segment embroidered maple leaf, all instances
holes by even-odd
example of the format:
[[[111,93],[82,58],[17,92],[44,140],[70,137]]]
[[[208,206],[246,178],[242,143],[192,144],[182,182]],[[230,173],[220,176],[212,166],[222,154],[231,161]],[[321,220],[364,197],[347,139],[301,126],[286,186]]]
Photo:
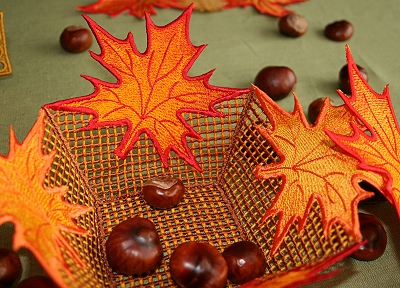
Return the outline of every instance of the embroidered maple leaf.
[[[79,256],[64,237],[62,231],[83,234],[87,232],[78,227],[72,219],[89,211],[88,207],[69,204],[63,200],[63,196],[66,192],[67,187],[58,187],[52,188],[44,187],[45,176],[53,161],[55,152],[45,155],[41,152],[44,130],[44,111],[41,111],[37,121],[22,144],[17,143],[14,132],[10,128],[10,148],[8,156],[0,156],[0,225],[7,222],[13,222],[15,229],[13,241],[13,249],[17,250],[22,247],[28,248],[34,254],[45,270],[52,274],[59,285],[63,285],[62,277],[59,272],[60,267],[64,267],[65,272],[69,273],[68,267],[62,255],[61,247],[68,252],[75,261],[83,267],[85,267]]]
[[[194,47],[188,37],[188,25],[193,6],[191,6],[175,21],[164,27],[155,26],[147,14],[148,49],[142,54],[136,49],[131,32],[125,40],[120,40],[113,37],[89,18],[85,16],[101,48],[101,55],[92,53],[92,57],[99,62],[117,78],[117,83],[110,83],[89,77],[85,77],[94,84],[95,90],[92,94],[48,105],[51,109],[61,109],[95,115],[93,119],[85,129],[102,127],[112,124],[127,125],[127,131],[114,153],[121,158],[125,158],[137,140],[141,133],[147,133],[151,139],[164,165],[168,168],[168,156],[171,150],[198,170],[202,171],[187,144],[186,137],[201,139],[200,135],[189,126],[181,114],[185,112],[199,113],[210,116],[220,117],[224,115],[215,109],[214,104],[233,98],[242,93],[247,93],[250,89],[237,89],[212,86],[208,83],[213,71],[196,77],[187,76],[188,71],[205,46]]]
[[[360,73],[352,56],[349,47],[346,45],[346,52],[349,70],[351,93],[350,98],[340,91],[337,91],[345,103],[367,128],[367,132],[363,131],[352,122],[352,127],[355,132],[351,135],[339,135],[330,129],[327,132],[331,139],[344,150],[360,160],[360,168],[381,173],[386,177],[386,186],[383,192],[388,199],[395,207],[400,217],[399,203],[400,204],[400,129],[391,102],[388,86],[387,85],[381,94],[376,93],[365,80]]]
[[[263,221],[274,215],[279,215],[273,246],[270,253],[274,254],[291,226],[297,219],[299,232],[302,233],[310,209],[316,199],[321,209],[325,237],[328,237],[332,223],[340,223],[345,230],[357,240],[362,240],[359,228],[357,205],[360,200],[368,198],[371,194],[361,189],[358,183],[362,180],[372,183],[377,187],[382,188],[382,178],[379,174],[358,169],[359,161],[355,158],[347,155],[325,134],[325,128],[346,135],[352,132],[349,123],[355,117],[347,111],[347,106],[331,107],[328,97],[324,103],[323,109],[314,126],[308,124],[296,95],[294,98],[295,104],[293,113],[284,110],[264,93],[255,87],[255,92],[261,102],[263,109],[270,121],[271,127],[258,129],[263,136],[274,148],[280,158],[279,162],[262,166],[256,166],[255,177],[259,179],[266,179],[278,177],[282,177],[282,184],[279,192],[263,217]]]
[[[129,15],[133,15],[139,18],[143,18],[146,12],[150,14],[156,14],[154,8],[154,7],[163,8],[167,8],[171,7],[184,9],[184,8],[188,7],[178,3],[181,0],[115,0],[98,0],[97,2],[84,6],[79,6],[75,8],[81,11],[91,13],[103,13],[108,14],[111,16],[115,16],[127,10]]]
[[[231,8],[240,6],[245,7],[252,5],[260,12],[263,13],[278,17],[282,17],[288,14],[293,12],[283,7],[291,4],[300,3],[308,0],[228,0],[228,5],[224,8]]]
[[[341,260],[350,255],[360,247],[365,242],[362,242],[349,248],[327,257],[324,259],[317,261],[313,261],[309,263],[292,269],[279,274],[280,275],[273,274],[252,280],[240,286],[242,288],[291,288],[298,287],[328,279],[333,277],[340,273],[342,269],[337,269],[331,272],[323,273],[319,273]]]

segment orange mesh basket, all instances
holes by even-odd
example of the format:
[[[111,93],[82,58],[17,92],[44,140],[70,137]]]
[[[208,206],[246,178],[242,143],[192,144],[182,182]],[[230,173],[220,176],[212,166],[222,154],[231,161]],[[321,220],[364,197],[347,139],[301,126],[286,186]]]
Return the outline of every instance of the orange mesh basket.
[[[176,286],[169,274],[169,256],[179,244],[188,241],[206,241],[222,252],[228,245],[241,240],[249,240],[257,243],[265,253],[267,262],[266,275],[280,272],[321,259],[353,244],[353,239],[345,233],[340,225],[334,224],[327,240],[324,235],[319,204],[315,202],[308,216],[304,233],[299,234],[296,222],[289,230],[282,244],[274,255],[270,254],[278,218],[273,217],[262,223],[261,219],[280,189],[281,179],[260,180],[254,179],[255,166],[279,161],[279,157],[268,142],[256,131],[255,126],[268,126],[269,122],[254,94],[250,93],[216,105],[216,109],[224,113],[225,117],[209,117],[193,113],[184,114],[186,121],[203,139],[187,138],[188,145],[203,170],[201,174],[171,151],[169,158],[169,168],[164,167],[149,137],[143,133],[125,160],[119,159],[113,152],[124,135],[126,127],[112,126],[92,130],[80,129],[88,124],[93,116],[61,111],[55,111],[44,108],[46,113],[46,129],[43,146],[45,152],[56,150],[54,161],[45,181],[45,186],[54,187],[65,185],[69,187],[65,199],[71,203],[84,205],[95,208],[77,219],[78,225],[87,230],[89,235],[77,235],[64,232],[65,237],[81,257],[86,266],[85,270],[73,261],[66,250],[63,254],[77,282],[73,282],[64,274],[68,287],[153,287]],[[133,216],[149,218],[156,225],[164,250],[164,260],[159,268],[145,275],[126,276],[115,273],[106,262],[105,241],[115,225]],[[186,186],[186,193],[181,203],[172,209],[164,210],[153,209],[142,199],[141,188],[144,182],[156,176],[167,176],[180,177]],[[236,286],[228,281],[228,287]]]

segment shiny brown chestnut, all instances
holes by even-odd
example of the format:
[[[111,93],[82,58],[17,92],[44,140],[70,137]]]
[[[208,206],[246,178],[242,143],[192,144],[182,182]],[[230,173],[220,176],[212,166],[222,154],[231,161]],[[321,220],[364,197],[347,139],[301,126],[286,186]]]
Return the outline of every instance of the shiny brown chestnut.
[[[12,250],[5,248],[0,248],[0,287],[11,287],[17,278],[21,275],[22,269],[22,265],[19,256]]]
[[[124,221],[115,226],[108,238],[106,242],[106,254],[109,265],[118,273],[127,275],[147,273],[148,272],[159,267],[163,258],[163,249],[155,226],[152,221],[144,218],[136,217]]]
[[[228,268],[227,264],[224,258],[215,247],[207,243],[190,241],[181,244],[175,249],[170,258],[170,273],[175,282],[181,287],[202,288],[202,287],[215,288],[221,288],[225,287],[227,282]]]
[[[240,241],[232,244],[225,249],[222,254],[226,261],[228,266],[228,279],[233,282],[237,284],[243,284],[255,278],[263,276],[265,272],[266,267],[266,263],[265,256],[261,249],[254,243],[250,241]]]
[[[32,276],[23,280],[16,285],[15,288],[58,288],[59,286],[50,278],[46,276],[36,275],[37,276]]]
[[[278,24],[279,31],[283,34],[290,37],[297,37],[301,36],[307,32],[308,26],[307,20],[302,16],[294,13],[289,13],[279,19]]]
[[[338,82],[339,88],[343,93],[347,94],[351,94],[350,80],[349,77],[348,65],[346,64],[340,69],[339,73]],[[363,78],[364,78],[367,83],[368,81],[368,74],[366,70],[362,67],[358,65],[356,65]]]
[[[88,50],[92,43],[92,37],[91,32],[87,29],[81,26],[77,25],[73,25],[65,28],[60,36],[60,43],[63,49],[69,52],[75,53],[79,53]]]
[[[367,261],[371,261],[376,259],[380,257],[384,252],[386,248],[387,242],[387,235],[385,230],[382,224],[378,218],[373,215],[369,214],[362,213],[358,213],[360,225],[360,228],[362,236],[362,240],[369,240],[366,244],[360,246],[356,251],[351,254],[351,257],[358,260]]]
[[[325,28],[324,32],[326,37],[334,41],[345,41],[351,38],[352,34],[353,36],[354,29],[353,25],[349,22],[345,20],[340,20],[342,21],[336,21],[327,25]]]
[[[293,70],[285,66],[267,66],[258,72],[254,81],[254,85],[256,86],[268,95],[272,99],[276,101],[282,99],[287,96],[290,92],[294,90],[297,81],[296,76]]]
[[[180,202],[184,195],[185,189],[183,182],[179,178],[165,177],[158,177],[148,181],[143,184],[142,189],[143,197],[148,204],[156,208],[161,209],[166,209],[171,208],[175,206]]]

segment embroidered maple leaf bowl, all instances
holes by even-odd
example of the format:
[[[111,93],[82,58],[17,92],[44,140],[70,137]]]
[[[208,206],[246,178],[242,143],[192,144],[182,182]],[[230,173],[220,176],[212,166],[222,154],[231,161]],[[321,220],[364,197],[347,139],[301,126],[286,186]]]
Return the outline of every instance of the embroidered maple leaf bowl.
[[[169,273],[169,257],[177,246],[188,241],[207,242],[222,251],[232,243],[247,240],[256,243],[265,254],[267,265],[264,277],[243,286],[248,287],[264,287],[269,280],[285,277],[297,285],[333,275],[315,275],[322,269],[349,254],[361,239],[357,214],[357,203],[371,195],[357,185],[364,179],[382,188],[382,176],[374,171],[361,170],[357,158],[345,153],[329,136],[334,134],[341,139],[352,135],[354,129],[364,129],[357,117],[346,106],[332,107],[327,100],[315,125],[308,124],[297,97],[293,112],[287,112],[257,88],[236,89],[209,85],[210,73],[190,78],[187,72],[204,48],[193,46],[188,37],[188,26],[191,13],[190,7],[176,21],[159,28],[147,16],[148,49],[143,53],[138,52],[131,33],[125,40],[115,38],[89,18],[85,17],[101,48],[101,53],[91,55],[117,78],[116,84],[85,76],[95,87],[92,94],[61,101],[43,106],[39,118],[24,143],[18,145],[12,133],[9,156],[0,160],[3,165],[11,165],[14,176],[0,179],[6,181],[16,178],[18,183],[26,174],[24,185],[33,182],[35,189],[27,188],[23,191],[40,207],[35,215],[19,211],[11,211],[20,216],[10,219],[17,225],[15,247],[29,247],[45,269],[59,285],[66,287],[153,287],[176,286]],[[164,256],[160,267],[143,275],[122,275],[115,272],[107,262],[105,242],[115,226],[131,217],[144,217],[154,222],[161,240]],[[186,187],[184,197],[176,207],[163,210],[152,208],[142,197],[142,185],[150,179],[166,176],[180,178]],[[367,89],[348,51],[351,84],[362,92]],[[21,194],[9,191],[10,202],[17,203]],[[33,227],[24,228],[21,219]],[[228,287],[236,286],[228,281]],[[37,214],[42,217],[30,219]]]
[[[172,151],[169,158],[169,167],[164,166],[150,138],[143,132],[125,159],[121,159],[113,153],[126,132],[126,127],[112,125],[96,129],[82,129],[93,119],[93,115],[46,109],[45,128],[43,147],[45,151],[56,151],[54,161],[45,181],[48,187],[69,186],[65,199],[70,203],[93,207],[92,211],[77,217],[77,224],[89,233],[85,235],[64,232],[64,236],[80,257],[84,265],[74,262],[67,251],[62,251],[69,269],[60,271],[69,287],[133,287],[137,286],[160,287],[176,285],[169,274],[169,256],[179,244],[188,241],[198,241],[210,243],[222,252],[228,245],[241,240],[249,240],[257,243],[266,255],[267,263],[266,275],[288,270],[326,257],[354,243],[338,223],[333,225],[328,238],[324,234],[321,211],[317,200],[312,204],[303,228],[304,233],[299,233],[298,221],[294,221],[284,236],[281,244],[271,254],[279,216],[262,219],[281,187],[282,179],[278,177],[264,180],[254,178],[255,165],[276,163],[280,159],[272,147],[255,127],[268,125],[268,120],[253,92],[218,104],[215,109],[224,113],[225,117],[210,117],[193,113],[184,113],[185,121],[200,135],[201,139],[187,138],[187,143],[202,171],[195,169]],[[150,219],[157,227],[164,250],[164,258],[160,267],[146,275],[119,275],[112,270],[106,261],[105,242],[113,227],[125,220],[136,216]],[[165,210],[154,209],[143,200],[141,190],[143,182],[158,176],[170,176],[179,178],[185,183],[186,191],[183,199],[176,207]]]

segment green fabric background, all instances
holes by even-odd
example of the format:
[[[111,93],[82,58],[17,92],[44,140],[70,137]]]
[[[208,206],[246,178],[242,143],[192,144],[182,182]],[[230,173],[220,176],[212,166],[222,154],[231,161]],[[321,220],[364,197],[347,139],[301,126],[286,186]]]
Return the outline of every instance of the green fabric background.
[[[400,116],[400,62],[399,58],[400,32],[400,6],[398,0],[377,1],[373,0],[310,0],[309,2],[288,6],[308,19],[309,30],[305,35],[296,39],[284,37],[277,30],[277,18],[258,13],[253,7],[239,8],[213,13],[193,12],[190,24],[190,38],[194,45],[209,44],[189,71],[192,77],[216,68],[210,82],[214,85],[232,87],[249,87],[258,71],[266,65],[283,65],[291,67],[295,71],[298,80],[296,92],[305,110],[314,98],[329,96],[336,103],[342,103],[336,92],[338,72],[345,63],[345,43],[349,44],[355,61],[368,70],[371,85],[379,94],[388,83],[395,111]],[[79,11],[75,10],[75,6],[91,4],[95,0],[11,0],[0,0],[0,11],[4,12],[5,28],[9,55],[13,71],[13,75],[0,77],[0,154],[8,154],[9,126],[13,126],[18,139],[22,141],[34,123],[42,105],[59,100],[88,94],[93,91],[92,85],[80,77],[81,73],[109,81],[116,80],[104,68],[90,57],[89,53],[71,54],[63,51],[58,42],[62,30],[69,25],[78,24],[87,26]],[[400,287],[400,242],[399,223],[394,209],[387,203],[363,206],[363,209],[380,217],[387,229],[389,241],[385,255],[372,262],[361,262],[349,258],[338,264],[344,271],[333,279],[309,287]],[[89,16],[117,38],[125,38],[129,30],[133,33],[139,50],[143,52],[146,48],[145,21],[124,13],[114,18],[96,13]],[[328,23],[344,19],[352,22],[355,28],[354,36],[346,42],[334,42],[324,38],[323,29]],[[178,17],[183,11],[171,9],[156,9],[158,15],[151,17],[156,25],[165,25]],[[23,259],[24,265],[23,277],[42,272],[29,252],[23,249],[19,253]],[[8,224],[0,227],[0,246],[10,246],[13,226]],[[279,102],[285,109],[292,110],[293,96]],[[91,50],[99,52],[98,46],[94,41]]]

